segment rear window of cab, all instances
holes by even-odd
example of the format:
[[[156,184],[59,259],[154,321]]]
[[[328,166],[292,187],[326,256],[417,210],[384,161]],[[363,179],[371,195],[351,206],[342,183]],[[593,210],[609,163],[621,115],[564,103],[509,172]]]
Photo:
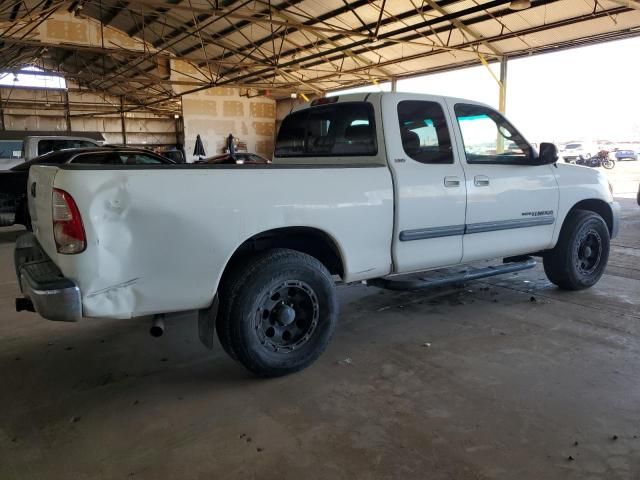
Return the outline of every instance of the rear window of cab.
[[[286,117],[280,128],[276,142],[275,157],[318,157],[341,156],[371,156],[377,154],[376,132],[373,109],[370,103],[360,102],[356,103],[344,103],[319,106],[293,113]]]

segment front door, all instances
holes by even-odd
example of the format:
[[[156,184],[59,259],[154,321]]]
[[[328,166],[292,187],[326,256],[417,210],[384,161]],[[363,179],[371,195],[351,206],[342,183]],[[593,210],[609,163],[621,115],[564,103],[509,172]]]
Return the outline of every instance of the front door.
[[[395,220],[393,242],[394,272],[407,272],[457,264],[462,259],[462,238],[464,233],[466,198],[464,173],[459,161],[457,149],[451,148],[454,142],[448,117],[445,113],[446,105],[443,98],[420,96],[418,101],[414,95],[382,96],[383,121],[386,135],[387,154],[395,186]]]
[[[467,181],[467,207],[463,262],[537,252],[551,246],[559,199],[559,191],[552,165],[539,165],[536,161],[537,155],[521,134],[499,113],[485,106],[459,102],[449,98],[449,110],[456,122],[455,128],[461,139],[459,146]]]

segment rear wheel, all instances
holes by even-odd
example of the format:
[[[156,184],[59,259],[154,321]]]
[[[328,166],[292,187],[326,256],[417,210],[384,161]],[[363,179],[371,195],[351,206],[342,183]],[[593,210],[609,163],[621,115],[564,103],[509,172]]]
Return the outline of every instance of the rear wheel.
[[[220,315],[217,322],[218,334],[225,350],[252,372],[259,376],[270,377],[285,375],[303,369],[316,360],[326,347],[335,329],[338,310],[334,283],[327,269],[315,258],[297,251],[282,249],[274,249],[249,259],[232,275],[221,299]]]
[[[599,280],[603,273],[607,264],[610,246],[610,240],[608,228],[602,217],[593,212],[582,210],[576,210],[565,222],[562,228],[558,242],[555,248],[544,255],[543,262],[545,272],[550,281],[563,289],[572,290],[578,290],[591,287]]]
[[[606,159],[602,161],[602,166],[606,169],[613,169],[615,166],[615,161],[611,159]]]

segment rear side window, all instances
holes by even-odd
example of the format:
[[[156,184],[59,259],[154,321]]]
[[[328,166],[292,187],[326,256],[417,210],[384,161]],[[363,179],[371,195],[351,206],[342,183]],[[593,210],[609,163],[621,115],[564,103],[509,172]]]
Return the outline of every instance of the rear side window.
[[[126,152],[122,153],[118,153],[122,164],[127,165],[149,165],[164,164],[169,162],[164,162],[160,159],[154,156],[149,155],[144,153],[130,152]]]
[[[87,147],[93,147],[97,145],[93,142],[81,140],[59,139],[45,139],[38,142],[38,155],[42,155],[50,152],[65,149]]]
[[[169,162],[155,156],[140,152],[120,152],[114,151],[112,152],[94,152],[81,154],[75,157],[70,163],[75,164],[112,165],[151,165],[168,164]]]
[[[308,110],[292,113],[285,118],[280,128],[277,139],[275,150],[276,156],[286,157],[299,156],[304,156],[305,152],[306,126],[308,114]]]
[[[122,165],[122,161],[119,155],[114,152],[99,152],[95,153],[91,153],[81,154],[74,158],[70,163],[75,164],[86,164],[113,165]]]
[[[435,102],[425,101],[401,101],[398,105],[398,117],[403,148],[407,155],[418,162],[430,164],[450,164],[454,162],[449,131],[441,105]]]
[[[275,151],[275,155],[279,157],[368,156],[377,154],[376,132],[372,106],[367,103],[343,103],[316,107],[289,115],[283,122],[278,135]]]

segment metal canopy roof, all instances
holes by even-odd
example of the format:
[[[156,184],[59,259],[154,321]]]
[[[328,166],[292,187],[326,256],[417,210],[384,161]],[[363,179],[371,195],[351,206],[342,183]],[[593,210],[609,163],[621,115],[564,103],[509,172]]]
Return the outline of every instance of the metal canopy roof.
[[[158,103],[189,90],[213,86],[235,86],[271,91],[278,97],[294,91],[318,92],[449,69],[507,57],[516,57],[632,36],[640,34],[640,1],[634,0],[533,0],[530,8],[519,11],[510,10],[511,1],[436,0],[260,0],[232,1],[174,0],[95,0],[73,1],[39,0],[8,0],[0,6],[0,71],[36,63],[72,76],[84,87],[137,98],[141,104]],[[82,45],[42,42],[37,35],[37,26],[58,12],[67,10],[80,16],[94,19],[144,41],[147,46],[145,53],[110,44]],[[192,72],[189,77],[171,75],[160,67],[168,58],[188,61]],[[173,69],[178,70],[180,63],[172,62]]]

